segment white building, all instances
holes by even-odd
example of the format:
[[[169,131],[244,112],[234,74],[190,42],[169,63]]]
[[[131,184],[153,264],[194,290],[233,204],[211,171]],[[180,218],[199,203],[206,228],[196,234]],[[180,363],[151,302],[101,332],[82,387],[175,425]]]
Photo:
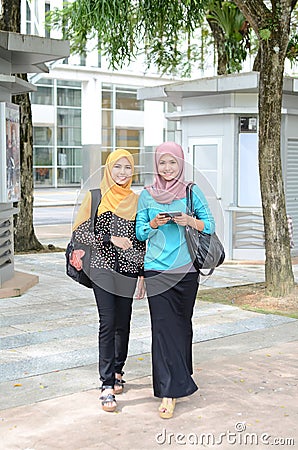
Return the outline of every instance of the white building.
[[[87,51],[86,55],[75,55],[53,64],[50,73],[33,75],[30,81],[37,86],[37,91],[31,95],[34,132],[34,175],[35,187],[66,187],[77,186],[87,179],[91,172],[104,163],[108,154],[117,147],[125,148],[134,153],[138,173],[134,180],[135,184],[143,184],[141,172],[144,165],[145,147],[157,145],[164,140],[179,140],[175,123],[166,121],[164,113],[171,110],[171,105],[166,105],[162,102],[137,100],[137,90],[141,87],[158,85],[172,80],[160,77],[157,73],[144,73],[144,66],[138,62],[116,72],[109,70],[107,61],[95,50]],[[55,31],[48,32],[45,28],[45,15],[51,8],[63,6],[63,0],[22,0],[21,32],[60,39],[62,35]],[[90,49],[94,44],[90,42]]]
[[[227,258],[235,260],[259,260],[265,258],[263,217],[261,200],[258,161],[258,107],[259,73],[252,72],[231,75],[211,77],[173,83],[163,86],[139,89],[139,99],[161,100],[165,102],[173,102],[180,107],[178,111],[168,114],[170,120],[179,122],[182,132],[182,145],[186,152],[186,174],[189,180],[193,180],[201,186],[207,198],[216,220],[217,231],[224,240]],[[281,154],[287,213],[292,217],[294,228],[294,243],[293,256],[298,255],[298,180],[297,176],[298,148],[298,110],[297,106],[298,90],[298,79],[293,77],[284,77],[281,134]]]

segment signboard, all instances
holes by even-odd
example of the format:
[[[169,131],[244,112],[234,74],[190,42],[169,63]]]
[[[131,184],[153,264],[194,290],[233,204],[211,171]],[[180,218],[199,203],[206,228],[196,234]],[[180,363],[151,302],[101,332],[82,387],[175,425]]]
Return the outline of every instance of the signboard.
[[[4,203],[11,202],[16,202],[20,200],[20,121],[19,106],[11,103],[1,102],[0,105],[0,141],[1,145],[0,154],[0,202]]]

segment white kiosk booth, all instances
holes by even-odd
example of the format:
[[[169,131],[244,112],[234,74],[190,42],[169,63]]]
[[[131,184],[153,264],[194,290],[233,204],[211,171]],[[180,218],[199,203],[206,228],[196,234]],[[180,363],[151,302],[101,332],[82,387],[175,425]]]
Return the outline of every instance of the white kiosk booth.
[[[178,105],[178,111],[167,115],[167,119],[179,121],[182,132],[182,144],[188,164],[187,177],[197,182],[205,192],[217,222],[217,232],[224,241],[228,260],[265,260],[263,223],[258,166],[258,92],[259,74],[254,72],[207,78],[175,83],[158,87],[139,89],[139,99],[148,100],[160,100]],[[295,247],[292,251],[294,256],[298,254],[298,85],[298,79],[285,76],[283,92],[281,154],[283,167],[287,212],[293,218]]]
[[[2,31],[0,35],[0,297],[19,295],[21,290],[8,287],[5,291],[5,284],[14,277],[13,225],[13,214],[18,213],[12,204],[20,199],[20,158],[19,107],[11,102],[11,95],[25,93],[36,90],[36,87],[12,74],[21,73],[49,72],[48,68],[44,63],[61,59],[69,55],[69,42]]]

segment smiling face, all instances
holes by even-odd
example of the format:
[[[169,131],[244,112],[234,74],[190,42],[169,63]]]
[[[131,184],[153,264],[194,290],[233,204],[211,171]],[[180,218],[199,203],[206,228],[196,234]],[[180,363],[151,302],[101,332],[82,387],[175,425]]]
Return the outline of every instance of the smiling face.
[[[177,178],[179,173],[179,166],[177,161],[172,155],[168,154],[163,154],[160,158],[158,164],[158,174],[163,177],[165,181],[171,181]]]
[[[111,175],[114,182],[119,185],[122,186],[128,183],[130,180],[132,176],[132,167],[129,161],[126,157],[123,157],[116,161],[111,170]]]

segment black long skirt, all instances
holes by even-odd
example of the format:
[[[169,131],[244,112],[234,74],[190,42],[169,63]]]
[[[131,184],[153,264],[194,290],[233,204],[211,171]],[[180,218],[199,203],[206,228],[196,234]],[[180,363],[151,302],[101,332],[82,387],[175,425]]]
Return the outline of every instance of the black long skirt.
[[[192,315],[198,287],[198,274],[193,272],[185,274],[162,273],[154,271],[145,271],[148,300],[151,318],[152,340],[152,367],[154,396],[161,398],[165,397],[176,398],[188,396],[195,392],[198,388],[191,376],[193,372],[192,361]]]

